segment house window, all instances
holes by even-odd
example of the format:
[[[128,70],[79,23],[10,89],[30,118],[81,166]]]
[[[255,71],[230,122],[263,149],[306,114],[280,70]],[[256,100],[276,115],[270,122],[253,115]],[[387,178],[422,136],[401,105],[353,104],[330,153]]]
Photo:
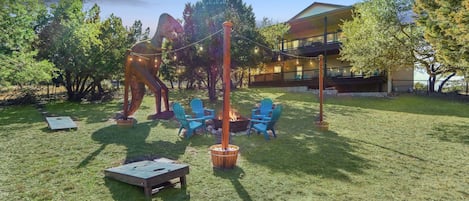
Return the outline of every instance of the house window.
[[[281,73],[282,69],[281,66],[274,66],[274,73]]]
[[[301,80],[303,76],[303,67],[301,66],[296,66],[296,72],[295,79],[297,80]]]
[[[299,40],[293,40],[292,43],[292,47],[290,48],[294,49],[297,49],[299,46]]]

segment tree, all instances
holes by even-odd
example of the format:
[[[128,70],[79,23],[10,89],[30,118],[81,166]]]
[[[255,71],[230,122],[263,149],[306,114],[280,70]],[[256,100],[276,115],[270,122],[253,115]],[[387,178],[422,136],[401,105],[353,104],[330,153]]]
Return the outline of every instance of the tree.
[[[45,60],[36,59],[37,53],[33,45],[37,38],[35,31],[41,19],[45,17],[46,13],[46,9],[40,2],[33,0],[19,0],[21,1],[5,0],[0,5],[0,29],[2,33],[0,36],[0,85],[18,85],[21,87],[26,84],[35,84],[50,81],[54,68],[53,64]]]
[[[435,50],[437,58],[443,63],[463,69],[464,68],[469,68],[469,1],[441,0],[437,1],[433,0],[416,0],[414,11],[418,14],[417,23],[425,28],[425,37]]]
[[[142,32],[142,23],[140,20],[136,20],[130,28],[128,28],[128,42],[131,46],[132,45],[140,41],[146,40],[149,39],[150,30],[148,26],[145,30],[145,32]]]
[[[428,0],[416,0],[414,10],[418,17],[417,24],[423,28],[425,38],[434,51],[434,60],[439,62],[430,67],[437,69],[429,79],[431,85],[434,85],[435,75],[447,75],[446,79],[444,79],[438,90],[441,93],[443,84],[447,82],[450,78],[458,73],[467,77],[469,70],[469,1],[454,1],[444,0],[440,1]],[[428,86],[431,92],[434,86]]]
[[[182,61],[186,69],[185,73],[190,73],[194,79],[199,79],[193,81],[204,83],[207,87],[210,100],[216,100],[216,85],[222,74],[222,46],[223,38],[222,34],[217,34],[222,28],[223,21],[233,21],[234,27],[231,52],[232,52],[232,62],[231,67],[234,69],[245,69],[252,65],[256,64],[254,50],[255,44],[235,36],[238,35],[256,40],[260,38],[260,35],[255,28],[255,19],[251,6],[248,6],[240,0],[229,0],[225,1],[215,0],[203,0],[195,3],[195,5],[187,4],[183,14],[184,18],[185,37],[182,44],[190,44],[201,40],[212,34],[210,38],[199,43],[197,47],[188,48],[182,53],[186,59]],[[244,71],[240,71],[240,80],[244,75]],[[233,80],[225,80],[230,82]]]
[[[260,34],[263,36],[266,43],[269,47],[271,49],[279,51],[280,50],[280,46],[279,46],[281,39],[282,36],[287,33],[290,29],[290,25],[287,23],[275,23],[270,19],[264,17],[260,25],[259,30]]]
[[[290,25],[287,23],[275,23],[270,19],[264,17],[260,24],[259,29],[260,34],[263,36],[263,40],[265,44],[263,49],[261,46],[256,53],[261,55],[263,59],[263,62],[271,62],[273,53],[272,50],[279,52],[281,51],[281,46],[280,46],[282,38],[290,29]],[[258,68],[263,65],[257,65]]]
[[[95,69],[94,62],[89,56],[94,54],[93,50],[102,45],[101,41],[98,39],[99,33],[99,10],[95,5],[91,10],[88,16],[82,10],[83,5],[81,0],[68,1],[62,0],[57,5],[53,4],[51,7],[52,18],[50,23],[43,28],[41,43],[43,54],[58,67],[62,71],[64,78],[64,85],[67,90],[68,100],[73,101],[80,101],[94,88],[94,83],[92,79],[92,75]]]
[[[411,26],[407,26],[403,20],[403,14],[407,13],[411,8],[411,0],[366,0],[362,3],[357,4],[353,14],[353,19],[349,21],[345,21],[341,27],[345,38],[340,54],[342,60],[350,61],[354,71],[361,71],[367,75],[371,75],[377,71],[386,71],[388,77],[387,92],[391,94],[392,88],[392,71],[402,68],[413,66],[414,58],[413,45]]]
[[[64,85],[67,90],[68,100],[73,101],[80,101],[92,92],[93,98],[100,98],[104,92],[100,82],[104,80],[118,77],[122,75],[125,51],[130,45],[130,37],[134,37],[133,33],[128,33],[122,24],[122,20],[116,16],[112,15],[102,23],[99,14],[100,16],[100,8],[95,4],[89,11],[82,11],[83,4],[81,0],[62,0],[57,4],[52,4],[50,10],[52,15],[40,32],[40,41],[38,45],[41,51],[40,55],[52,61],[59,69],[64,78]]]
[[[127,40],[128,32],[124,27],[120,18],[112,15],[104,21],[100,26],[100,33],[97,38],[102,42],[97,45],[93,46],[93,50],[94,54],[90,55],[91,65],[95,66],[95,70],[91,76],[97,91],[92,90],[95,96],[94,99],[100,99],[105,92],[101,84],[102,81],[106,79],[119,79],[123,77],[124,69],[125,52],[130,45]]]

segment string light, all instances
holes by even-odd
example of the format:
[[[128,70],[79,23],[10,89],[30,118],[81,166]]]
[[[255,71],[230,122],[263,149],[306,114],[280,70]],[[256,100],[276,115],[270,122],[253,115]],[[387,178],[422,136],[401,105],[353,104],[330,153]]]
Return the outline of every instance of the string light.
[[[138,61],[141,62],[141,58],[138,58]]]
[[[165,52],[167,54],[175,53],[193,46],[198,46],[199,51],[203,51],[204,49],[201,43],[206,40],[210,39],[211,37],[220,33],[222,33],[223,29],[221,29],[211,34],[200,40],[187,45],[180,48]],[[279,51],[273,49],[253,40],[243,36],[236,33],[232,37],[237,37],[253,43],[257,45],[254,50],[255,54],[259,52],[259,47],[265,49],[269,51]],[[296,63],[299,64],[299,59],[308,59],[310,60],[310,64],[313,65],[312,59],[318,59],[318,57],[312,57],[295,55],[286,53],[287,52],[283,52],[278,55],[277,59],[278,61],[282,61],[282,55],[288,56],[288,57],[292,58],[296,58]],[[154,53],[148,54],[133,52],[129,53],[135,56],[139,56],[138,61],[141,61],[141,57],[142,57],[147,60],[150,59],[145,57],[146,56],[154,56],[163,55],[163,53]],[[173,56],[173,60],[177,60],[177,56]],[[129,61],[133,60],[132,55],[130,58],[129,56]],[[157,58],[154,63],[158,62]]]
[[[299,59],[297,57],[296,62],[297,66],[299,63]]]

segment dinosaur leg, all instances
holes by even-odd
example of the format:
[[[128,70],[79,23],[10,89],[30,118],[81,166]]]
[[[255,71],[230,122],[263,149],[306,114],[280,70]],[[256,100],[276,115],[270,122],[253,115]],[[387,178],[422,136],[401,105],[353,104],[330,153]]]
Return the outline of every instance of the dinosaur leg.
[[[170,110],[169,105],[169,96],[168,94],[169,90],[167,86],[157,77],[155,77],[157,81],[161,87],[161,90],[160,95],[161,99],[159,100],[163,99],[165,107],[166,110],[164,111],[168,111]],[[161,109],[161,102],[160,104],[160,111]]]
[[[129,100],[128,102],[129,95],[129,91],[131,76],[131,59],[132,61],[129,51],[126,52],[125,73],[124,90],[124,94],[123,113],[123,118],[126,119],[127,119],[130,114],[129,113]]]
[[[132,95],[131,99],[130,106],[128,109],[128,116],[133,115],[140,106],[143,100],[143,99],[145,92],[145,87],[144,83],[140,82],[138,82],[134,77],[130,82],[130,86]]]
[[[161,98],[162,92],[161,94],[162,87],[159,81],[156,77],[152,76],[150,72],[144,68],[138,67],[136,69],[135,67],[135,72],[138,77],[139,81],[140,80],[148,86],[151,91],[155,93],[156,99],[156,109],[157,113],[155,115],[149,116],[149,118],[164,119],[168,119],[172,117],[173,116],[172,112],[161,112]]]

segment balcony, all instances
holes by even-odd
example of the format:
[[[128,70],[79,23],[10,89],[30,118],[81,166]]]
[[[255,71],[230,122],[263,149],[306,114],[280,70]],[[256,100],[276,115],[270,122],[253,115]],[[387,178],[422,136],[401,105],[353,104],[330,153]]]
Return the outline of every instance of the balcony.
[[[290,40],[284,40],[283,50],[290,54],[300,55],[305,56],[316,56],[325,52],[328,54],[338,54],[341,44],[341,40],[343,39],[342,32],[332,32],[326,34],[326,36],[322,35],[318,35],[305,38]],[[326,40],[323,38],[326,37]]]
[[[350,66],[345,66],[341,67],[333,67],[327,69],[325,80],[325,87],[334,87],[340,92],[377,92],[382,91],[382,86],[385,81],[385,75],[382,73],[377,73],[369,77],[364,77],[364,75],[359,73],[353,73]],[[318,68],[313,70],[304,70],[299,72],[295,71],[286,72],[268,73],[253,75],[250,78],[249,87],[281,87],[304,86],[314,89],[318,89],[319,75]]]

